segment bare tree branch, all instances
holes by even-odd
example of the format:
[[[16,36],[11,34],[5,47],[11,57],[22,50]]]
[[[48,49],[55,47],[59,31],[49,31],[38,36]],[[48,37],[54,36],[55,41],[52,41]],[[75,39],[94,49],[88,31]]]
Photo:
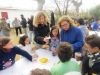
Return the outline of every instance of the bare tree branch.
[[[59,15],[63,15],[61,13],[61,10],[58,4],[57,0],[54,0],[57,6],[59,13]]]
[[[72,1],[73,4],[76,8],[76,12],[79,13],[79,8],[82,4],[82,0],[80,2],[73,0]]]
[[[63,15],[65,12],[66,4],[66,0],[64,1],[63,12],[62,11]]]
[[[79,2],[76,0],[54,0],[57,7],[60,15],[67,15],[68,13],[68,9],[72,3],[76,9],[77,14],[79,12],[79,8],[82,4],[82,0]]]
[[[64,14],[66,15],[68,13],[68,9],[70,0],[67,0],[66,4],[67,2],[66,7],[66,9]]]
[[[38,10],[42,10],[43,8],[44,3],[45,5],[45,0],[34,0],[37,1],[38,5]]]

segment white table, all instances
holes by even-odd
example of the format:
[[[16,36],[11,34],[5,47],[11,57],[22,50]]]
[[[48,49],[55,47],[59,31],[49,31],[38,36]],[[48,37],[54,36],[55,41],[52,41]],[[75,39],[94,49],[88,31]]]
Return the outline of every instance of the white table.
[[[38,60],[33,62],[31,62],[25,58],[23,58],[18,61],[12,66],[4,70],[0,71],[0,75],[29,75],[30,71],[33,69],[38,68],[42,69],[46,69],[50,70],[50,69],[53,65],[59,61],[58,57],[56,56],[52,56],[52,53],[51,52],[47,50],[40,49],[35,52],[39,55],[39,58],[46,57],[49,59],[49,62],[45,64],[41,64]]]
[[[89,31],[89,35],[96,34],[99,36],[100,36],[100,31]]]

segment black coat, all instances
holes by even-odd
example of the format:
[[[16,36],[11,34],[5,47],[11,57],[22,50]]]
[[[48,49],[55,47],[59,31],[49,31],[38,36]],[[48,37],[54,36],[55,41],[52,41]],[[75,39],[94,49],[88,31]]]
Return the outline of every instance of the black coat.
[[[29,30],[32,31],[34,30],[33,21],[34,20],[29,19],[28,22],[29,26]]]
[[[22,18],[21,24],[23,28],[26,28],[27,26],[27,22],[25,18]]]
[[[94,55],[92,59],[93,61],[95,57],[95,59],[94,63],[92,67],[89,67],[89,59],[91,58],[87,57],[87,55],[83,57],[82,68],[82,75],[89,74],[87,75],[92,75],[92,73],[94,73],[98,75],[100,75],[100,58],[99,60],[100,55],[99,53],[98,58],[95,56]],[[92,63],[93,63],[93,62],[92,61]]]
[[[51,21],[50,27],[54,26],[55,24],[55,19],[53,11],[51,14],[51,18],[50,23]]]
[[[43,41],[44,37],[49,36],[50,30],[49,25],[40,25],[42,24],[38,25],[39,26],[34,28],[35,38],[34,39],[37,44],[41,44],[42,45],[46,43]]]

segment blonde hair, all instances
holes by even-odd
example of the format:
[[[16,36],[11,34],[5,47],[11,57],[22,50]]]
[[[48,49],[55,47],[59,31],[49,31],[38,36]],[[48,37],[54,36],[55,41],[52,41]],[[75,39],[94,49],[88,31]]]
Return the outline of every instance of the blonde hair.
[[[59,28],[60,26],[61,28],[61,24],[63,21],[67,21],[69,24],[73,24],[74,23],[73,19],[68,16],[65,15],[61,17],[58,21]]]
[[[41,11],[39,11],[36,15],[33,21],[33,25],[36,27],[38,27],[38,24],[40,24],[39,21],[40,17],[43,16],[44,16],[44,21],[45,19],[44,24],[47,25],[48,21],[48,17],[45,12]]]
[[[37,69],[39,68],[36,69],[31,71],[30,75],[51,75],[51,74],[48,70],[44,69]]]

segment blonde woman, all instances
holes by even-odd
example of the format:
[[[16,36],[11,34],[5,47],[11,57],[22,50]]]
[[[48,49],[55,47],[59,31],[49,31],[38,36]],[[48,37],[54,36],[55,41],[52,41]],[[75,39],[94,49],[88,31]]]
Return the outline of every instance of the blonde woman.
[[[47,43],[48,39],[47,41],[47,36],[49,36],[50,30],[48,22],[48,18],[44,12],[41,11],[37,13],[34,19],[34,23],[33,21],[34,24],[33,25],[35,26],[34,30],[35,34],[35,38],[34,39],[36,43],[42,45],[46,43]]]
[[[58,24],[61,29],[60,36],[61,42],[67,42],[71,43],[74,50],[74,52],[81,52],[84,42],[83,41],[83,37],[82,33],[80,29],[74,26],[73,27],[73,22],[68,18],[70,17],[64,16],[63,16],[59,19]]]

